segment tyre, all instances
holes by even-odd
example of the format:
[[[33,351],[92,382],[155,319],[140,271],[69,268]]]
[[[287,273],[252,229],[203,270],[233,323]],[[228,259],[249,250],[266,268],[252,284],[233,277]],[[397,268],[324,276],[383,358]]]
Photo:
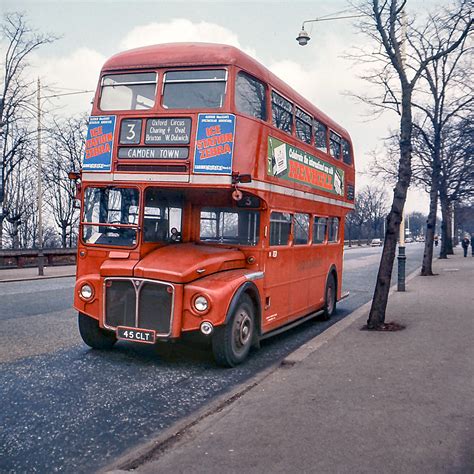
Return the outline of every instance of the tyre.
[[[112,332],[107,331],[100,328],[97,320],[79,312],[78,317],[78,323],[80,335],[85,343],[92,348],[105,350],[107,349],[111,349],[117,340],[115,334]]]
[[[216,328],[212,340],[212,348],[214,357],[218,365],[225,367],[234,367],[244,361],[248,355],[253,342],[255,330],[255,310],[252,301],[248,295],[244,294],[240,299],[238,304],[227,324]]]
[[[326,285],[325,294],[325,301],[323,309],[322,320],[329,320],[336,310],[337,287],[335,278],[334,273],[331,273],[328,278]]]

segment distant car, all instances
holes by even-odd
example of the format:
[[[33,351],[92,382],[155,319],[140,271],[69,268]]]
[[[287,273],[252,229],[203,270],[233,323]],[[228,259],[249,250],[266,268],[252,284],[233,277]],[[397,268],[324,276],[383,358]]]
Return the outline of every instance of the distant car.
[[[409,237],[406,237],[405,239],[405,243],[413,243],[413,238]]]
[[[373,247],[382,246],[382,242],[380,238],[375,238],[371,240],[371,244],[369,244]]]

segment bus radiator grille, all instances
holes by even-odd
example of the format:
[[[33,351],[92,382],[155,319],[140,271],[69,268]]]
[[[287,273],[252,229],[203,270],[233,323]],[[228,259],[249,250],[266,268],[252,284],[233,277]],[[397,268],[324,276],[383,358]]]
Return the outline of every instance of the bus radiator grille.
[[[106,279],[105,286],[106,290],[105,305],[105,326],[112,328],[123,326],[155,330],[158,336],[169,336],[171,332],[171,323],[173,307],[173,288],[169,285],[157,282],[137,279]]]

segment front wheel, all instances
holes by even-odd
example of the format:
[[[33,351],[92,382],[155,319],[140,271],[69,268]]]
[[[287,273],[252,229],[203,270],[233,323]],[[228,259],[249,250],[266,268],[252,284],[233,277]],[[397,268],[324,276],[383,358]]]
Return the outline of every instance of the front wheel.
[[[328,278],[326,286],[325,295],[325,301],[322,318],[324,320],[329,320],[335,312],[336,308],[336,289],[337,289],[335,277],[333,273],[331,273]]]
[[[240,299],[239,303],[236,308],[227,324],[216,328],[215,332],[212,339],[212,346],[214,357],[218,365],[225,367],[233,367],[243,362],[247,357],[254,338],[255,326],[255,312],[253,303],[249,296],[245,294]]]
[[[79,312],[78,317],[79,332],[84,342],[89,346],[95,349],[111,349],[117,340],[115,334],[112,332],[106,331],[99,327],[99,324],[97,320]]]

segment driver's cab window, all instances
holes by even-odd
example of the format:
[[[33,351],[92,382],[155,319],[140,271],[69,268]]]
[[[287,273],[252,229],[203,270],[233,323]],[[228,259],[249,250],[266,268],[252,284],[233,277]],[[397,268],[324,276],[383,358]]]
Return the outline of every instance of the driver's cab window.
[[[145,194],[144,217],[144,236],[143,238],[144,242],[162,243],[163,242],[177,242],[181,241],[182,214],[183,206],[183,201],[182,196],[177,193],[157,188],[148,188]]]

